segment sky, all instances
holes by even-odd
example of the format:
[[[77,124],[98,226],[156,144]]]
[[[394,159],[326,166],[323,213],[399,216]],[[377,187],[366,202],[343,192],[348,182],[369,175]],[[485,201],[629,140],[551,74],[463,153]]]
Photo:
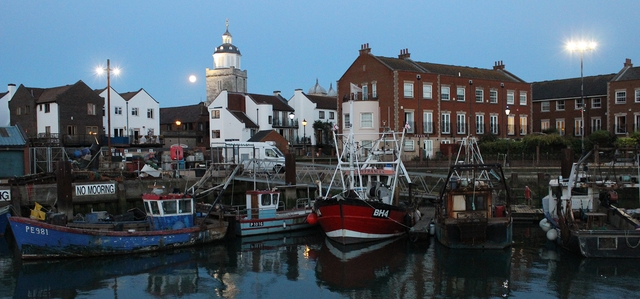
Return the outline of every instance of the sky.
[[[120,75],[111,77],[111,86],[120,93],[144,89],[163,107],[190,105],[206,100],[205,70],[214,68],[212,56],[216,47],[221,44],[227,18],[234,44],[242,53],[242,69],[248,72],[248,92],[262,95],[279,91],[289,100],[298,88],[306,92],[318,81],[326,90],[340,78],[357,57],[361,45],[368,43],[374,56],[396,57],[405,47],[415,61],[491,69],[496,61],[502,61],[508,71],[528,82],[580,77],[580,55],[566,50],[566,43],[573,39],[597,42],[597,49],[583,53],[584,76],[618,73],[627,57],[640,66],[640,0],[595,1],[506,0],[464,1],[369,1],[349,0],[301,1],[297,0],[275,1],[217,1],[115,0],[105,1],[83,0],[47,1],[23,0],[17,1],[0,0],[2,15],[0,19],[0,92],[5,92],[8,84],[24,85],[28,87],[47,88],[73,84],[80,80],[96,90],[107,87],[106,77],[97,75],[95,69],[110,60],[112,68],[120,68]],[[196,83],[188,82],[189,75],[196,75]]]

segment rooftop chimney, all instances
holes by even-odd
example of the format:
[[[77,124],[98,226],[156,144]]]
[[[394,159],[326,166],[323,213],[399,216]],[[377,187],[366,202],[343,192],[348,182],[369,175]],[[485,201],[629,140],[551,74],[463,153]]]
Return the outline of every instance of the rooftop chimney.
[[[16,89],[16,85],[12,83],[8,84],[8,92],[9,98],[10,100],[15,93]]]
[[[273,95],[276,96],[280,95],[281,93],[281,91],[277,90],[275,91],[273,91]]]
[[[405,48],[400,50],[400,54],[398,56],[399,59],[406,59],[410,58],[410,54],[408,50],[408,48]]]
[[[624,65],[624,67],[633,67],[633,66],[632,62],[630,58],[626,58]]]
[[[361,45],[361,49],[359,51],[360,55],[369,54],[370,54],[371,50],[368,43],[366,43]]]
[[[496,61],[494,64],[493,70],[504,70],[505,68],[505,67],[502,61]]]

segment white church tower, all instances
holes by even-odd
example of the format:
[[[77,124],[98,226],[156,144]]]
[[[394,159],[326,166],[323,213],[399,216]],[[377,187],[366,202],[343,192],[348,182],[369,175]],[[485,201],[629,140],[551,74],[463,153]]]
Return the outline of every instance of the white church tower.
[[[226,19],[226,31],[222,36],[222,45],[216,47],[213,57],[214,65],[214,69],[206,68],[206,80],[207,104],[209,104],[224,90],[231,92],[247,92],[247,70],[241,70],[241,54],[238,48],[232,44],[232,37],[228,29],[230,23]]]

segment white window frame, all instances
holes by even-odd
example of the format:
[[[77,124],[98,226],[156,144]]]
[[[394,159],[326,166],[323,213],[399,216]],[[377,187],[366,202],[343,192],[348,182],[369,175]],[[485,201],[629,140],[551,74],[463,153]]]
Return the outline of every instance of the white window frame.
[[[365,82],[365,84],[362,84],[362,100],[368,100],[368,86]]]
[[[450,91],[450,87],[448,86],[442,86],[441,89],[441,100],[446,101],[450,101],[451,97]]]
[[[627,133],[626,126],[627,121],[626,120],[626,114],[622,114],[620,115],[615,115],[614,118],[614,130],[615,134],[625,134]],[[620,120],[624,118],[624,124],[620,124]],[[625,126],[623,127],[622,125],[623,125]]]
[[[414,83],[410,81],[405,81],[404,84],[404,91],[403,89],[404,98],[413,98],[414,96]]]
[[[582,136],[583,125],[582,124],[582,118],[575,118],[574,121],[574,136]]]
[[[507,103],[508,105],[512,105],[514,104],[515,92],[513,90],[509,90],[508,92],[507,90]]]
[[[117,115],[122,115],[122,107],[120,106],[116,106],[115,109],[114,114]]]
[[[433,112],[423,112],[423,133],[432,134],[433,132]]]
[[[566,105],[564,100],[559,100],[557,101],[556,102],[556,111],[564,111],[566,106]]]
[[[635,103],[640,103],[640,89],[636,88],[634,92],[635,92],[634,99]]]
[[[441,133],[444,134],[451,134],[451,126],[450,113],[446,112],[448,113],[442,113],[441,116],[442,120],[441,129]]]
[[[476,103],[483,103],[484,101],[484,90],[481,88],[476,88],[475,93]]]
[[[550,102],[548,101],[542,101],[541,104],[541,112],[549,112],[550,110]]]
[[[602,107],[602,103],[601,98],[593,98],[591,101],[591,108],[594,109],[598,109]]]
[[[555,127],[558,132],[560,136],[564,136],[565,135],[565,131],[566,127],[565,120],[563,119],[556,119],[556,127]]]
[[[528,129],[528,117],[525,115],[520,115],[520,120],[519,127],[520,135],[527,135]]]
[[[377,98],[377,84],[378,83],[374,82],[372,84],[372,98]]]
[[[432,94],[433,87],[432,83],[423,83],[423,99],[432,99]]]
[[[364,112],[360,114],[360,127],[363,129],[369,129],[373,128],[373,113],[369,112]]]
[[[216,110],[218,109],[215,110],[211,110],[211,119],[220,119],[220,110]]]
[[[497,114],[491,114],[490,117],[490,126],[491,134],[497,135],[499,131],[499,127],[498,116]]]
[[[498,102],[498,93],[497,89],[491,89],[490,92],[490,103],[495,104],[499,103]]]
[[[519,104],[522,106],[526,106],[527,104],[527,92],[525,91],[521,91],[520,93],[519,100]]]
[[[463,87],[457,87],[456,90],[456,101],[463,102],[465,102],[465,88]]]
[[[475,116],[476,124],[476,134],[484,134],[485,130],[484,121],[484,115],[480,114],[478,114]]]
[[[414,152],[415,150],[415,141],[412,139],[405,139],[404,142],[404,151],[407,152]]]
[[[406,132],[409,133],[415,133],[415,118],[414,111],[410,110],[405,110],[404,114],[405,116],[405,125],[407,121],[408,122],[410,127],[409,128]]]
[[[456,133],[459,134],[466,134],[466,114],[456,114],[457,119],[456,126]]]
[[[546,130],[550,129],[550,120],[548,119],[543,119],[543,121],[542,119],[540,123],[541,125],[541,132]]]
[[[344,127],[347,128],[351,128],[352,124],[351,125],[350,115],[349,113],[345,113],[344,116]]]
[[[131,115],[134,116],[139,116],[139,109],[138,107],[134,107],[132,108],[131,109]]]
[[[584,99],[582,98],[577,98],[574,102],[574,109],[576,110],[580,110],[583,106],[584,108]]]
[[[592,133],[597,131],[602,130],[602,119],[599,117],[592,117],[591,122],[591,131]]]
[[[149,119],[153,119],[154,117],[154,109],[152,108],[148,108],[147,111],[147,118]]]
[[[626,104],[626,90],[619,90],[615,91],[615,103],[618,104]]]

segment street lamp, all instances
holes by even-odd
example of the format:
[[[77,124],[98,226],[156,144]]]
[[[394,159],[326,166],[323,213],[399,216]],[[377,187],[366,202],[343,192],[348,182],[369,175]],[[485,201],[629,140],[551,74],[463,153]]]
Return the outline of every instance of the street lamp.
[[[305,156],[307,151],[306,146],[306,127],[307,123],[306,119],[303,119],[302,123],[303,125],[303,145],[305,153]]]
[[[107,135],[108,151],[108,155],[111,156],[111,121],[110,98],[110,75],[112,71],[116,75],[118,75],[120,71],[119,68],[111,69],[110,65],[110,61],[111,60],[107,59],[107,65],[106,69],[101,67],[96,67],[96,73],[101,74],[105,72],[107,73],[107,108],[108,128]]]
[[[294,112],[290,112],[288,115],[290,120],[290,128],[291,126],[290,133],[290,141],[293,141],[294,135],[293,122],[293,118],[294,120],[295,116]]]
[[[182,149],[182,147],[180,141],[180,134],[181,133],[177,132],[178,138],[178,147],[176,150],[177,169],[178,177],[180,177],[180,162],[182,159],[180,153]],[[177,119],[175,123],[178,129],[181,125],[181,121]]]
[[[506,126],[505,134],[508,135],[509,132],[508,127],[509,129],[508,119],[511,111],[510,110],[509,106],[507,105],[505,110],[506,120],[505,124]]]
[[[571,41],[567,43],[566,47],[569,52],[580,51],[580,66],[581,88],[581,129],[580,127],[581,133],[581,138],[582,156],[585,152],[584,143],[584,134],[585,136],[584,127],[584,110],[585,108],[584,91],[583,62],[583,56],[585,51],[592,50],[596,49],[596,42],[591,42],[579,41],[577,42]]]

